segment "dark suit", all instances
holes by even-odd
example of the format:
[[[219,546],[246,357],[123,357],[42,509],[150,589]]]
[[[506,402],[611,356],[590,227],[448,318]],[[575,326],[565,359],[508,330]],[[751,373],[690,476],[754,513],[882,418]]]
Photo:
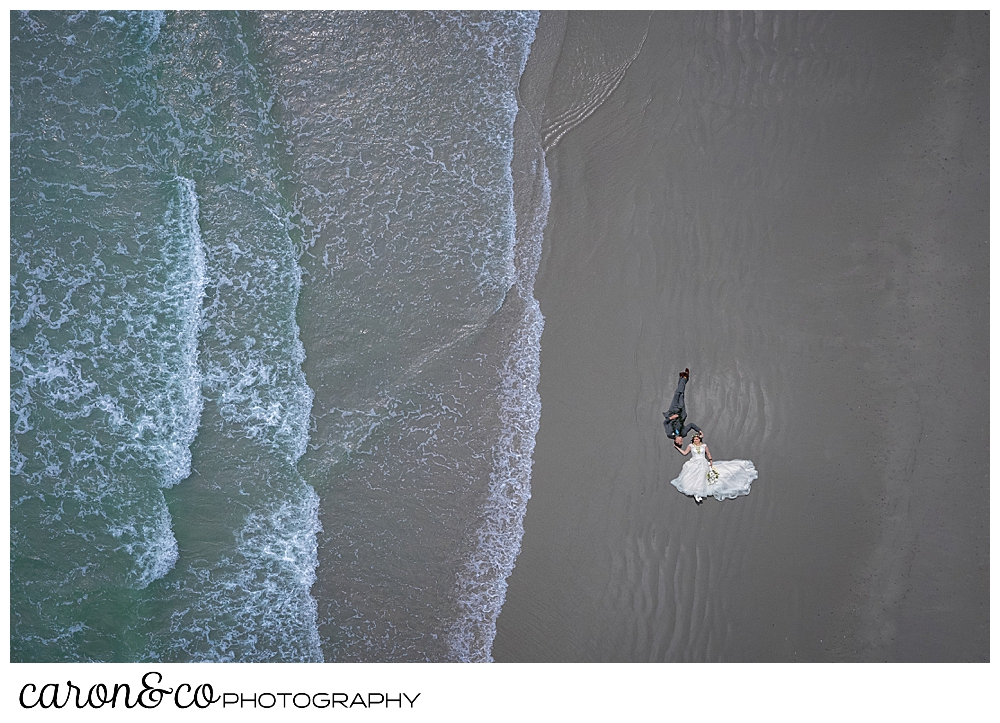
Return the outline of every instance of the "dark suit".
[[[667,435],[672,438],[677,436],[684,437],[693,430],[699,432],[703,431],[696,425],[692,423],[685,426],[686,416],[684,397],[684,392],[688,379],[682,376],[679,381],[670,406],[666,412],[662,412],[665,418],[664,423],[665,430]],[[678,414],[677,418],[672,420],[668,418],[674,414]]]

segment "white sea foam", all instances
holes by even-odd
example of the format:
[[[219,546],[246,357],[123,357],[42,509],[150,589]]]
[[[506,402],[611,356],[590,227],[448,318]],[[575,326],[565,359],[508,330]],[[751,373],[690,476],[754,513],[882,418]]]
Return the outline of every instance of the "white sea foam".
[[[159,407],[160,419],[153,419],[153,423],[168,431],[168,435],[157,440],[150,448],[157,458],[163,471],[162,486],[171,487],[190,475],[191,455],[190,447],[197,433],[203,407],[202,378],[198,361],[199,332],[202,324],[202,309],[207,277],[206,259],[198,221],[199,206],[195,183],[192,179],[177,176],[178,198],[169,207],[166,229],[175,245],[165,255],[164,261],[169,273],[166,287],[177,299],[175,310],[179,326],[177,333],[179,358],[167,391],[168,403]]]
[[[317,556],[317,536],[321,531],[319,520],[319,498],[312,487],[302,482],[299,494],[282,502],[275,510],[258,511],[249,514],[243,529],[237,534],[239,554],[247,561],[238,567],[237,583],[247,594],[241,602],[240,616],[246,616],[246,626],[255,621],[262,635],[277,641],[286,641],[275,649],[261,648],[251,659],[284,661],[323,662],[317,622],[317,604],[309,591],[316,578]]]
[[[202,320],[202,306],[206,282],[206,263],[198,219],[198,199],[194,180],[179,176],[174,179],[178,195],[170,201],[163,228],[163,265],[166,270],[164,293],[166,305],[177,322],[176,333],[177,354],[165,390],[152,400],[148,413],[135,420],[133,437],[142,438],[148,426],[153,433],[144,450],[159,467],[161,487],[173,487],[191,474],[191,446],[197,433],[203,407],[202,378],[198,363],[198,338]],[[137,571],[135,586],[141,589],[170,571],[178,559],[178,545],[172,529],[171,517],[162,496],[158,496],[155,512],[131,531],[139,541],[128,548],[136,562]]]
[[[117,538],[123,538],[123,548],[135,561],[135,571],[130,576],[130,586],[136,589],[144,589],[153,581],[163,577],[172,569],[178,558],[178,545],[172,530],[172,520],[165,502],[161,496],[154,512],[127,521],[115,520],[109,522],[109,531]]]
[[[166,18],[164,11],[154,10],[139,11],[139,15],[143,30],[142,38],[144,45],[147,49],[158,39],[160,33],[160,29]]]
[[[166,589],[177,598],[169,624],[170,636],[159,643],[168,645],[166,650],[151,649],[145,654],[148,658],[200,662],[323,662],[317,623],[317,605],[310,592],[316,574],[319,497],[311,487],[300,479],[297,487],[248,512],[240,529],[234,531],[235,548],[210,568],[198,567],[167,585]]]
[[[477,531],[474,553],[458,577],[458,601],[463,614],[452,626],[448,636],[450,649],[457,660],[468,662],[490,662],[496,622],[505,598],[508,577],[513,570],[523,535],[523,521],[530,493],[532,459],[541,413],[541,402],[538,390],[540,367],[540,344],[544,321],[538,302],[533,295],[534,283],[540,261],[544,229],[547,221],[551,190],[543,156],[541,156],[542,192],[533,216],[518,243],[513,288],[507,293],[516,293],[524,303],[524,313],[514,331],[514,340],[503,366],[500,400],[501,435],[493,450],[493,470],[490,476],[488,497],[481,511],[482,522]],[[533,39],[537,18],[528,45]]]
[[[317,535],[320,531],[318,495],[294,468],[307,448],[313,394],[301,369],[305,354],[294,315],[301,285],[301,272],[294,259],[292,242],[285,235],[276,247],[254,249],[270,262],[259,268],[268,277],[253,277],[239,293],[248,295],[265,285],[272,285],[288,317],[272,319],[273,326],[263,328],[254,318],[237,326],[232,302],[218,302],[212,307],[208,322],[225,328],[227,335],[243,332],[242,343],[217,347],[206,365],[206,386],[223,422],[223,437],[247,439],[274,457],[248,473],[244,492],[248,509],[240,529],[234,531],[235,545],[231,554],[213,563],[210,577],[205,570],[192,570],[199,587],[187,589],[184,595],[198,602],[175,619],[172,630],[179,641],[192,636],[202,641],[185,652],[194,661],[284,662],[323,662],[315,601],[310,592],[317,570]],[[281,284],[282,278],[292,279],[293,285]],[[280,274],[269,275],[280,264]],[[224,622],[216,620],[222,610]]]
[[[536,300],[532,296],[527,303],[525,316],[518,329],[520,335],[506,364],[501,393],[501,417],[503,429],[493,455],[495,468],[490,477],[488,498],[483,507],[483,521],[477,532],[476,550],[459,577],[459,603],[464,615],[453,627],[449,637],[451,649],[458,660],[466,662],[491,662],[492,643],[496,632],[496,621],[505,599],[507,579],[513,570],[523,535],[523,521],[530,493],[532,459],[542,406],[538,392],[540,341],[544,320]]]

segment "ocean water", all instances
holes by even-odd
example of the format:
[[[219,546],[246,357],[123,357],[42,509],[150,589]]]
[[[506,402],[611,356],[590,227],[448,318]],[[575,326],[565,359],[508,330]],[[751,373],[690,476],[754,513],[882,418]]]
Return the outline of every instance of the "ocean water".
[[[548,196],[529,209],[515,209],[512,170],[517,86],[534,37],[537,13],[380,13],[16,12],[11,16],[11,659],[17,661],[303,661],[490,660],[495,624],[520,542],[540,407],[537,391],[541,315],[532,293]]]

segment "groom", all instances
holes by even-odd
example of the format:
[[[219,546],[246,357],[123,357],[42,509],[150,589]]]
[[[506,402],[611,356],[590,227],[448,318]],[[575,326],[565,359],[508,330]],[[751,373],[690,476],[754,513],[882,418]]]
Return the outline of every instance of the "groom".
[[[686,417],[684,397],[684,390],[689,377],[689,368],[679,374],[679,381],[670,406],[663,414],[665,418],[664,425],[667,436],[673,438],[676,450],[680,451],[684,437],[692,430],[701,433],[702,431],[698,426],[692,423],[685,426]]]

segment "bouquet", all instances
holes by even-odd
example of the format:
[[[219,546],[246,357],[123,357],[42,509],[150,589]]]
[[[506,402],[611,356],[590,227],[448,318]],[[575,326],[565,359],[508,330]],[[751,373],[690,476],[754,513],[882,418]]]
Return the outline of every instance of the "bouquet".
[[[707,475],[708,484],[711,485],[715,484],[719,480],[719,475],[718,471],[713,467],[715,466],[710,466]]]

